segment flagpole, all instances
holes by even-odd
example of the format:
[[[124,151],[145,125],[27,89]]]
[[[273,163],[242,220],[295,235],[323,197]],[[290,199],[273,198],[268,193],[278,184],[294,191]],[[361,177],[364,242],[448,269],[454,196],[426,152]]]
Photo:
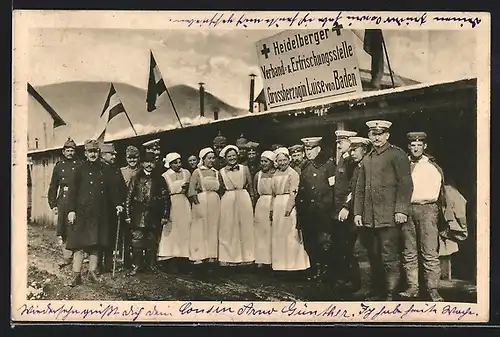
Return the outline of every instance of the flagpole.
[[[165,84],[166,91],[173,108],[175,114],[181,127],[182,129],[183,127],[183,126],[176,109],[173,101],[170,94],[167,86]]]
[[[183,127],[183,126],[173,101],[167,86],[165,83],[165,88],[169,99],[172,105],[174,112],[181,127],[182,129]],[[151,49],[150,52],[151,58],[150,62],[152,62],[154,57],[153,51]],[[155,63],[159,70],[159,67],[158,62],[157,64],[155,59]],[[150,65],[151,67],[151,64]]]
[[[130,124],[130,125],[132,128],[136,136],[138,135],[133,125],[133,124],[130,119],[127,112],[126,111],[125,109],[124,111],[126,116]]]
[[[382,43],[384,51],[386,57],[389,70],[390,76],[391,77],[392,87],[395,88],[395,85],[393,75],[390,64],[388,53],[386,46],[384,37],[382,32],[381,30]]]

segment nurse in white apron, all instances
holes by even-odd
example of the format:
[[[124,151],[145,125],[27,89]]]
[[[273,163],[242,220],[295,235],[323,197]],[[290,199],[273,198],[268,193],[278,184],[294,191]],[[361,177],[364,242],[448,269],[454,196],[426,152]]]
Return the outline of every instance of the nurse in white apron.
[[[239,151],[237,147],[233,145],[228,145],[221,151],[220,156],[225,158],[227,165],[220,170],[221,195],[221,216],[219,232],[219,261],[221,266],[231,266],[245,264],[252,264],[255,260],[254,219],[252,198],[253,196],[253,187],[252,180],[248,167],[238,163],[238,155]]]
[[[168,222],[163,228],[158,251],[158,260],[167,260],[173,258],[189,258],[189,244],[191,217],[191,207],[187,195],[191,175],[189,171],[182,168],[181,157],[178,153],[168,153],[165,159],[165,166],[168,170],[161,176],[163,176],[169,188],[171,201],[171,207],[170,218]]]
[[[218,257],[218,235],[220,215],[220,198],[218,193],[220,188],[219,177],[218,171],[213,167],[215,158],[214,150],[210,148],[205,148],[200,151],[199,155],[200,161],[197,169],[193,171],[189,186],[188,196],[192,204],[192,218],[190,234],[189,255],[190,260],[197,264],[204,262],[216,262]]]
[[[257,172],[254,178],[254,188],[258,197],[255,208],[254,222],[255,224],[255,262],[259,268],[271,265],[272,258],[271,249],[271,211],[273,198],[272,194],[273,176],[275,172],[274,161],[275,163],[276,155],[271,151],[264,151],[261,155],[260,162],[261,170]]]
[[[272,269],[276,271],[303,271],[310,267],[309,257],[303,246],[302,234],[296,229],[297,220],[295,206],[295,198],[298,190],[299,180],[299,176],[297,172],[289,166],[290,160],[288,149],[284,148],[279,148],[275,150],[276,158],[277,170],[273,177],[273,193],[275,197],[273,202],[272,219]]]

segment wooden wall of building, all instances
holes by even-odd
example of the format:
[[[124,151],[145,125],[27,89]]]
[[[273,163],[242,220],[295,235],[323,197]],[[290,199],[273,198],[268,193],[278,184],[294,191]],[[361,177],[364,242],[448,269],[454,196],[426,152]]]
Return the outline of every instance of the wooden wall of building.
[[[31,192],[31,199],[28,195],[28,200],[31,200],[31,220],[41,223],[55,223],[54,215],[49,207],[47,194],[54,166],[61,158],[59,151],[55,152],[53,151],[48,153],[32,156],[32,165],[28,166],[30,177],[31,175],[31,187],[27,190]]]

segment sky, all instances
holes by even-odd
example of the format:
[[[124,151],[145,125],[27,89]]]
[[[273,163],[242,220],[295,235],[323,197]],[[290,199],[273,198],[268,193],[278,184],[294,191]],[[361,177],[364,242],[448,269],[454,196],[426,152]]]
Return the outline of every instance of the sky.
[[[35,29],[30,31],[31,47],[29,54],[31,64],[30,81],[34,86],[72,81],[93,81],[120,82],[146,89],[149,69],[149,50],[152,50],[167,85],[184,84],[197,88],[199,82],[204,82],[207,90],[231,105],[241,108],[248,108],[249,74],[254,73],[258,75],[256,79],[256,95],[261,90],[262,84],[255,43],[259,40],[281,32],[274,30],[156,30],[124,29]],[[384,32],[392,70],[397,74],[421,82],[447,81],[476,76],[475,57],[476,43],[474,31],[427,31],[393,30]],[[361,68],[369,69],[369,56],[363,52],[361,39],[357,39],[358,47],[356,51]],[[364,31],[356,31],[357,36],[362,37]]]

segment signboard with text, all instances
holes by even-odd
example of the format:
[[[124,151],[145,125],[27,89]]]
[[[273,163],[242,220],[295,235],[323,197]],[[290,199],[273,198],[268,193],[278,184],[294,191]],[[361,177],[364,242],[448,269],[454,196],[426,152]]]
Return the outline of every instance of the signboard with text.
[[[308,102],[314,105],[314,100],[362,92],[362,84],[353,42],[353,32],[339,28],[331,28],[319,30],[289,30],[257,42],[256,45],[263,82],[264,92],[269,109],[288,106],[292,108],[294,104]]]

